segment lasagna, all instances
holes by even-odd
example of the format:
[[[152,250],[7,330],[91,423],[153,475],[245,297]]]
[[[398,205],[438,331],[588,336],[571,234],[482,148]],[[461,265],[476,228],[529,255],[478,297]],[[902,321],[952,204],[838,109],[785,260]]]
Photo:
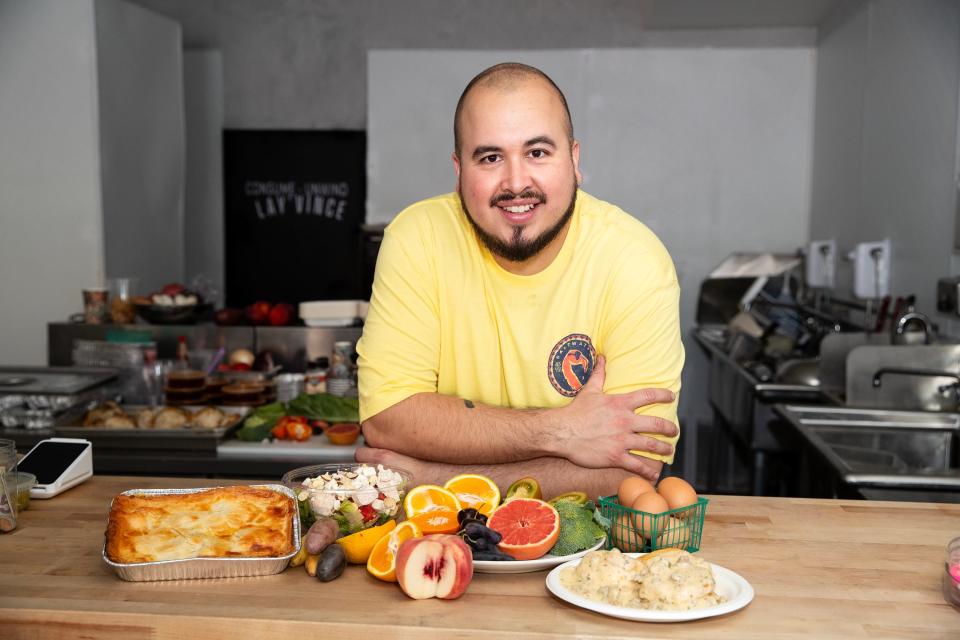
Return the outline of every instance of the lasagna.
[[[233,486],[180,494],[123,494],[115,498],[110,512],[106,534],[106,554],[111,561],[125,564],[201,558],[237,558],[280,557],[293,552],[294,503],[289,496],[269,489],[244,486]]]

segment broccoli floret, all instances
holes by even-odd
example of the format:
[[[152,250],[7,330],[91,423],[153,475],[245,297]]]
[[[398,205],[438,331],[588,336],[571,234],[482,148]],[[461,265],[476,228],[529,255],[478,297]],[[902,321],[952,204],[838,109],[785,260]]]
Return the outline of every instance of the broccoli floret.
[[[551,550],[550,553],[556,556],[564,556],[579,552],[593,546],[606,532],[594,519],[594,505],[590,502],[584,505],[566,501],[561,501],[554,504],[560,516],[560,530],[557,542]]]

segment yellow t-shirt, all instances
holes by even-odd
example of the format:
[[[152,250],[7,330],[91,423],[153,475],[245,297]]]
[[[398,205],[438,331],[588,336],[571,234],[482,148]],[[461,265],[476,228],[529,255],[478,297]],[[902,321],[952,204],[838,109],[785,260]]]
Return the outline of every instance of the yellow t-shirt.
[[[418,392],[434,392],[507,408],[549,408],[567,405],[589,376],[598,353],[606,357],[605,393],[621,393],[648,387],[668,388],[678,394],[684,357],[679,322],[679,287],[672,261],[663,245],[647,227],[618,208],[578,190],[576,207],[565,242],[554,261],[537,275],[519,276],[502,269],[475,235],[455,193],[428,199],[408,207],[387,227],[377,263],[369,311],[358,347],[359,363],[360,417],[363,421]],[[642,407],[637,413],[660,416],[677,423],[676,403]],[[672,463],[672,456],[644,455]],[[660,438],[673,443],[677,438]]]

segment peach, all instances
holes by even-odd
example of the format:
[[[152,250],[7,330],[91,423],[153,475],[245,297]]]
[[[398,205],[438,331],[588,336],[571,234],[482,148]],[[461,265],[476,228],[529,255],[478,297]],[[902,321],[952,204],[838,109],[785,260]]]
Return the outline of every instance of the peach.
[[[455,599],[465,592],[473,576],[472,552],[457,535],[435,534],[408,540],[400,546],[397,558],[397,576],[400,587],[410,598],[423,599],[435,597],[443,599]]]

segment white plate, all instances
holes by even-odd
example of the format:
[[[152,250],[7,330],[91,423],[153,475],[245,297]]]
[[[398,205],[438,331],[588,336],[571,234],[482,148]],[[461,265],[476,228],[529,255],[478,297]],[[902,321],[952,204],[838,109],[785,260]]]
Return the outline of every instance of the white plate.
[[[716,606],[684,611],[667,611],[622,607],[588,599],[564,587],[560,581],[560,572],[567,567],[576,567],[580,560],[573,560],[553,569],[546,578],[546,586],[557,597],[577,606],[606,615],[627,620],[651,622],[681,622],[723,615],[741,609],[751,602],[754,596],[754,589],[745,579],[736,573],[718,565],[710,563],[716,583],[716,591],[726,598],[726,602]],[[637,557],[644,554],[631,553],[626,555]]]
[[[565,556],[556,556],[548,554],[540,558],[523,561],[473,561],[474,571],[478,573],[505,574],[527,573],[545,570],[567,562],[579,559],[587,553],[601,548],[605,541],[605,537],[592,547],[578,553]]]

